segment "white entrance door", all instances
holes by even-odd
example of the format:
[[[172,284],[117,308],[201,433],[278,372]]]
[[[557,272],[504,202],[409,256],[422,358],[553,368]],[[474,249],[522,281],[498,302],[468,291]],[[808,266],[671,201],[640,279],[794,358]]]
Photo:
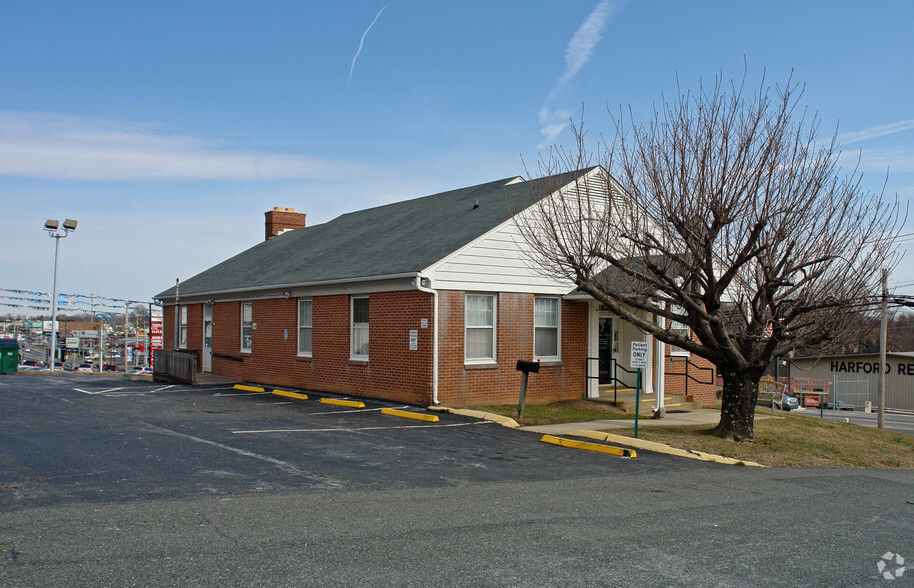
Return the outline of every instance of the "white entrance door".
[[[211,372],[212,350],[212,305],[206,303],[203,307],[203,336],[202,359],[202,372]]]

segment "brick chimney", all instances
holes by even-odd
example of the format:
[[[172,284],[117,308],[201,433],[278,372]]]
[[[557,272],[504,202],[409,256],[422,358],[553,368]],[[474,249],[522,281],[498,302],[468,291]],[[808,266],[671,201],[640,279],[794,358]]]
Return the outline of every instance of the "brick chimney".
[[[286,231],[302,228],[306,226],[306,213],[295,212],[294,208],[273,207],[273,210],[265,212],[265,241]]]

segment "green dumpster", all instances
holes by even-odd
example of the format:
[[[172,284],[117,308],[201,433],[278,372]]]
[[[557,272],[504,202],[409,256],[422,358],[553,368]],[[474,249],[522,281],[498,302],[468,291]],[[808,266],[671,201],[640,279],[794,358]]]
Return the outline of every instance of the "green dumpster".
[[[8,338],[0,339],[0,374],[17,374],[19,358],[19,344],[16,339]]]

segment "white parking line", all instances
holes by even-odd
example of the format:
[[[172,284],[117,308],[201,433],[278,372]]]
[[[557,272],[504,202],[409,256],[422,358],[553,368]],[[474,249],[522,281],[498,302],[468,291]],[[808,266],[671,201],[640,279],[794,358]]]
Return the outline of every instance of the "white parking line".
[[[91,395],[108,394],[124,390],[115,396],[143,395],[167,391],[170,389],[175,387],[175,385],[167,385],[150,390],[142,388],[135,388],[119,387],[109,388],[91,391],[79,388],[74,388],[72,389],[84,394]]]
[[[401,429],[424,428],[458,427],[467,426],[486,425],[495,424],[489,421],[479,421],[480,422],[446,424],[442,425],[413,425],[391,426],[358,427],[340,428],[298,429],[275,429],[253,430],[247,430],[231,431],[234,434],[285,433],[316,432],[352,432],[378,430],[394,430]]]
[[[217,392],[212,395],[214,396],[224,397],[243,396],[269,395],[272,395],[272,391],[266,391],[262,392],[251,392],[229,393],[225,393]]]
[[[90,395],[94,395],[99,394],[103,392],[103,390],[94,391],[90,391],[77,388],[74,388],[74,390],[82,393]]]
[[[264,461],[274,465],[285,471],[312,479],[319,480],[330,486],[339,486],[338,482],[334,480],[308,472],[302,470],[296,466],[288,462],[264,455],[194,436],[167,429],[156,427],[162,433],[190,440],[195,442],[212,446],[244,456]]]

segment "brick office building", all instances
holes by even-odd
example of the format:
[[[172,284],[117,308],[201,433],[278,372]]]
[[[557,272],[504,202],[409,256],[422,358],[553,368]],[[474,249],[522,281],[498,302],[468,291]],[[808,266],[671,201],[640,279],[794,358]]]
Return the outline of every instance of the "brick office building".
[[[606,313],[590,297],[573,294],[574,284],[542,275],[532,267],[512,218],[545,190],[575,182],[597,182],[605,170],[598,167],[536,180],[514,177],[343,215],[322,225],[305,227],[305,214],[279,208],[266,212],[265,241],[157,295],[164,307],[165,346],[197,353],[200,370],[253,382],[388,399],[416,404],[444,403],[452,406],[516,402],[521,374],[515,370],[517,360],[539,360],[541,370],[529,380],[528,402],[546,402],[597,395],[610,363],[627,366],[629,341],[647,341],[652,347],[652,365],[663,366],[663,346],[630,325]],[[651,391],[665,380],[662,367],[645,370],[645,389]]]

